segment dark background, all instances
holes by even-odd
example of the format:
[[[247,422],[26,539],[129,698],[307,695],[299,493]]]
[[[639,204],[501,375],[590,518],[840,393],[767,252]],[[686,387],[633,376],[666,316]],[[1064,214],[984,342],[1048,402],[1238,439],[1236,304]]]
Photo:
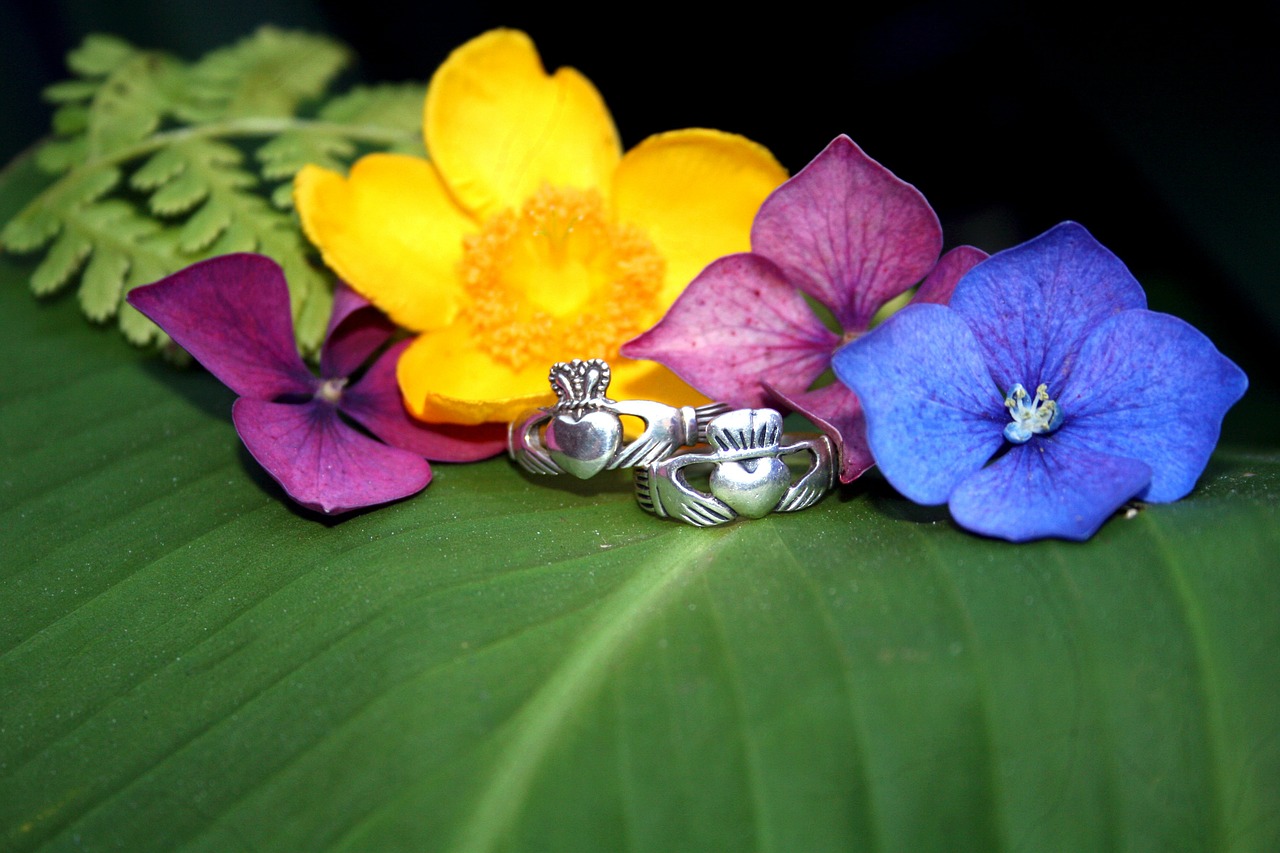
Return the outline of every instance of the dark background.
[[[628,148],[650,133],[687,126],[708,126],[742,133],[770,147],[788,169],[797,171],[837,133],[847,133],[867,152],[925,193],[943,221],[948,246],[968,242],[992,251],[1020,242],[1067,218],[1077,220],[1128,263],[1148,291],[1152,306],[1195,322],[1251,375],[1253,415],[1228,419],[1229,436],[1273,443],[1277,374],[1271,364],[1280,330],[1280,66],[1274,41],[1280,22],[1276,3],[1243,13],[1215,9],[1195,15],[1141,15],[1116,8],[1058,4],[1029,9],[1009,4],[884,3],[855,10],[850,24],[791,2],[764,20],[732,6],[597,5],[590,8],[495,2],[454,7],[422,4],[403,12],[380,0],[238,0],[207,6],[158,0],[104,3],[75,0],[35,3],[0,0],[0,161],[7,161],[48,131],[49,109],[38,98],[42,87],[66,76],[63,57],[87,32],[104,31],[190,59],[240,38],[262,23],[327,32],[354,48],[360,60],[345,82],[425,80],[450,49],[493,25],[514,26],[531,33],[548,68],[572,64],[592,79],[606,98]]]

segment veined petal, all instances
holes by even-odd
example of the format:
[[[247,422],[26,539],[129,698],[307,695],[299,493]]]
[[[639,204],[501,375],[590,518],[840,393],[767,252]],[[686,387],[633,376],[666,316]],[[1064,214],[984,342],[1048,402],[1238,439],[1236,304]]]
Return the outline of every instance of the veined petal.
[[[381,346],[389,339],[395,328],[389,319],[360,295],[340,281],[335,289],[334,303],[321,353],[320,370],[325,379],[349,377]]]
[[[386,443],[435,461],[454,462],[470,462],[496,455],[505,449],[507,425],[491,423],[474,426],[461,426],[446,424],[429,424],[411,417],[406,410],[396,378],[396,368],[399,357],[411,342],[403,340],[382,354],[355,386],[345,389],[339,403],[341,410]]]
[[[839,382],[818,389],[786,395],[765,383],[769,391],[786,405],[806,417],[836,441],[840,466],[839,474],[842,484],[854,481],[874,465],[875,461],[867,442],[865,420],[860,401],[844,384]]]
[[[669,305],[705,266],[718,257],[749,250],[751,222],[762,202],[786,177],[786,172],[766,148],[741,136],[713,130],[686,129],[648,137],[623,157],[613,181],[614,208],[620,221],[641,227],[666,260],[666,272],[661,304]]]
[[[966,245],[954,248],[943,255],[913,296],[910,302],[922,304],[948,304],[957,283],[967,272],[979,263],[989,257],[988,253],[975,247]]]
[[[400,357],[396,372],[406,408],[418,419],[430,422],[469,425],[511,421],[530,408],[555,402],[547,377],[550,364],[531,364],[520,371],[498,361],[474,344],[475,331],[461,318],[454,326],[417,337]]]
[[[1152,470],[1142,462],[1068,446],[1051,436],[1011,448],[1007,454],[959,483],[948,504],[956,523],[977,533],[1019,542],[1048,537],[1087,540],[1116,510],[1146,486]]]
[[[131,290],[126,301],[160,326],[178,344],[238,395],[270,400],[286,394],[311,395],[318,382],[303,363],[296,349],[287,284],[279,264],[262,255],[233,253],[198,262],[158,282]]]
[[[418,492],[431,481],[431,468],[424,458],[408,451],[394,448],[367,437],[341,421],[332,405],[315,401],[301,405],[265,402],[241,397],[233,406],[233,423],[249,451],[293,499],[307,508],[331,515],[396,500]]]
[[[865,330],[879,307],[924,278],[937,261],[942,245],[941,225],[921,193],[862,152],[846,135],[835,138],[811,163],[775,191],[762,205],[750,233],[752,250],[773,260],[799,288],[829,307],[847,332]]]
[[[658,401],[675,406],[698,406],[708,403],[710,399],[687,383],[671,370],[661,364],[646,360],[637,360],[621,356],[608,359],[612,375],[608,396],[613,399],[638,399]]]
[[[543,184],[581,188],[606,188],[620,157],[620,143],[610,115],[597,89],[575,69],[562,68],[547,76],[532,40],[521,31],[499,29],[482,34],[453,51],[432,77],[423,110],[426,148],[457,201],[481,220],[507,208],[517,208]]]
[[[709,397],[737,406],[754,407],[764,405],[767,399],[761,380],[787,392],[803,392],[826,367],[839,338],[819,321],[801,295],[772,262],[747,252],[717,259],[692,281],[658,325],[622,346],[621,351],[627,357],[659,361]]]
[[[949,305],[963,317],[978,338],[997,384],[1006,392],[1017,382],[1031,389],[1044,382],[1053,394],[1063,387],[1073,366],[1073,357],[1096,325],[1109,316],[1125,310],[1147,307],[1144,292],[1122,261],[1095,240],[1082,226],[1068,221],[1023,244],[998,253],[975,267],[957,284]]]
[[[1216,445],[1225,412],[1244,395],[1248,382],[1244,373],[1195,328],[1174,316],[1143,310],[1131,310],[1106,318],[1095,328],[1079,352],[1076,365],[1058,400],[1064,414],[1061,442],[1081,445],[1093,450],[1143,461],[1152,471],[1149,487],[1140,497],[1157,502],[1175,501],[1191,491]]]
[[[982,360],[977,339],[960,318],[943,305],[909,305],[874,330],[837,351],[832,360],[837,377],[852,389],[862,404],[866,422],[868,444],[883,474],[900,493],[919,504],[945,503],[960,483],[979,470],[1004,442],[1002,430],[1007,419],[1003,402]]]
[[[348,178],[315,166],[304,166],[295,179],[295,202],[307,237],[319,248],[326,263],[355,290],[370,300],[401,326],[417,331],[433,330],[453,322],[464,296],[455,270],[462,255],[464,236],[476,230],[476,224],[452,201],[434,166],[421,158],[392,154],[372,154],[357,160]]]

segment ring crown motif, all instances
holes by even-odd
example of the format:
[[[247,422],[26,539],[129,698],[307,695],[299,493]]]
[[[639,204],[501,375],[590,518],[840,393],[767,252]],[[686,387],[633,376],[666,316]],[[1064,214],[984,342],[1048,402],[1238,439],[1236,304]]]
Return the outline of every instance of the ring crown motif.
[[[549,381],[558,398],[555,410],[579,413],[585,410],[599,408],[611,402],[606,396],[611,379],[611,369],[605,361],[597,358],[585,360],[575,359],[570,362],[559,362],[553,365],[549,374]]]

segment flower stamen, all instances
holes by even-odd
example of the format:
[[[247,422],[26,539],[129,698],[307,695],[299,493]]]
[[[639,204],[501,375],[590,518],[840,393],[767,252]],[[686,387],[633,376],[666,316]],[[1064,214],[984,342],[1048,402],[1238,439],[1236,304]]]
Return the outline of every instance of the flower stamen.
[[[515,369],[577,357],[615,358],[620,343],[640,333],[658,319],[665,263],[655,246],[638,228],[614,221],[598,191],[542,186],[518,211],[508,210],[492,216],[477,234],[466,238],[458,273],[471,297],[469,312],[477,346]]]
[[[331,404],[337,404],[348,381],[348,377],[341,377],[324,380],[315,393],[315,398]]]
[[[1033,400],[1021,383],[1015,383],[1004,403],[1013,421],[1006,425],[1003,431],[1004,436],[1010,443],[1023,444],[1030,440],[1035,434],[1050,434],[1060,427],[1063,420],[1063,414],[1055,401],[1049,398],[1046,384],[1039,384]]]

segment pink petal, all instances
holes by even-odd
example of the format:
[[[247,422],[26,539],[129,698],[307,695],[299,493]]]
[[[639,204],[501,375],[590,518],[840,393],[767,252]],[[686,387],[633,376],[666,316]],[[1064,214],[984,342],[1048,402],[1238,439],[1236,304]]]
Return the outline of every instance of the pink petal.
[[[395,373],[398,358],[411,341],[403,341],[388,349],[371,367],[355,386],[344,390],[339,403],[341,410],[388,444],[436,461],[451,462],[470,462],[494,456],[506,449],[507,425],[495,423],[467,426],[444,424],[429,424],[419,421],[408,414],[403,404]]]
[[[947,304],[958,281],[971,269],[990,255],[979,248],[965,245],[955,248],[943,255],[912,298],[913,303]]]
[[[238,433],[252,455],[284,489],[293,500],[310,509],[331,515],[399,499],[422,490],[431,480],[431,467],[421,456],[374,441],[342,421],[333,405],[316,401],[299,405],[238,398],[231,414]]]
[[[831,385],[811,391],[786,394],[773,388],[769,389],[775,397],[787,406],[812,421],[836,442],[840,466],[839,476],[842,483],[850,483],[874,466],[874,460],[867,444],[863,412],[857,397],[843,385],[837,382]]]
[[[386,316],[344,283],[340,281],[335,290],[333,307],[321,356],[321,375],[326,378],[340,378],[350,376],[381,346],[389,339],[396,327]]]
[[[656,326],[621,347],[622,354],[629,358],[650,359],[666,365],[696,389],[711,398],[737,406],[760,406],[767,400],[761,381],[789,390],[804,390],[826,368],[839,338],[819,321],[804,299],[774,264],[756,255],[745,253],[718,258],[693,280]]]
[[[920,281],[936,263],[943,243],[939,221],[922,194],[863,153],[846,135],[834,139],[809,165],[774,191],[763,203],[755,219],[751,237],[753,251],[774,261],[795,285],[830,308],[846,331],[865,331],[878,307]]]
[[[243,396],[269,400],[288,394],[311,395],[318,383],[297,354],[287,287],[282,269],[272,260],[256,254],[230,254],[196,263],[154,284],[134,288],[126,300],[163,329],[176,342],[233,391]]]

